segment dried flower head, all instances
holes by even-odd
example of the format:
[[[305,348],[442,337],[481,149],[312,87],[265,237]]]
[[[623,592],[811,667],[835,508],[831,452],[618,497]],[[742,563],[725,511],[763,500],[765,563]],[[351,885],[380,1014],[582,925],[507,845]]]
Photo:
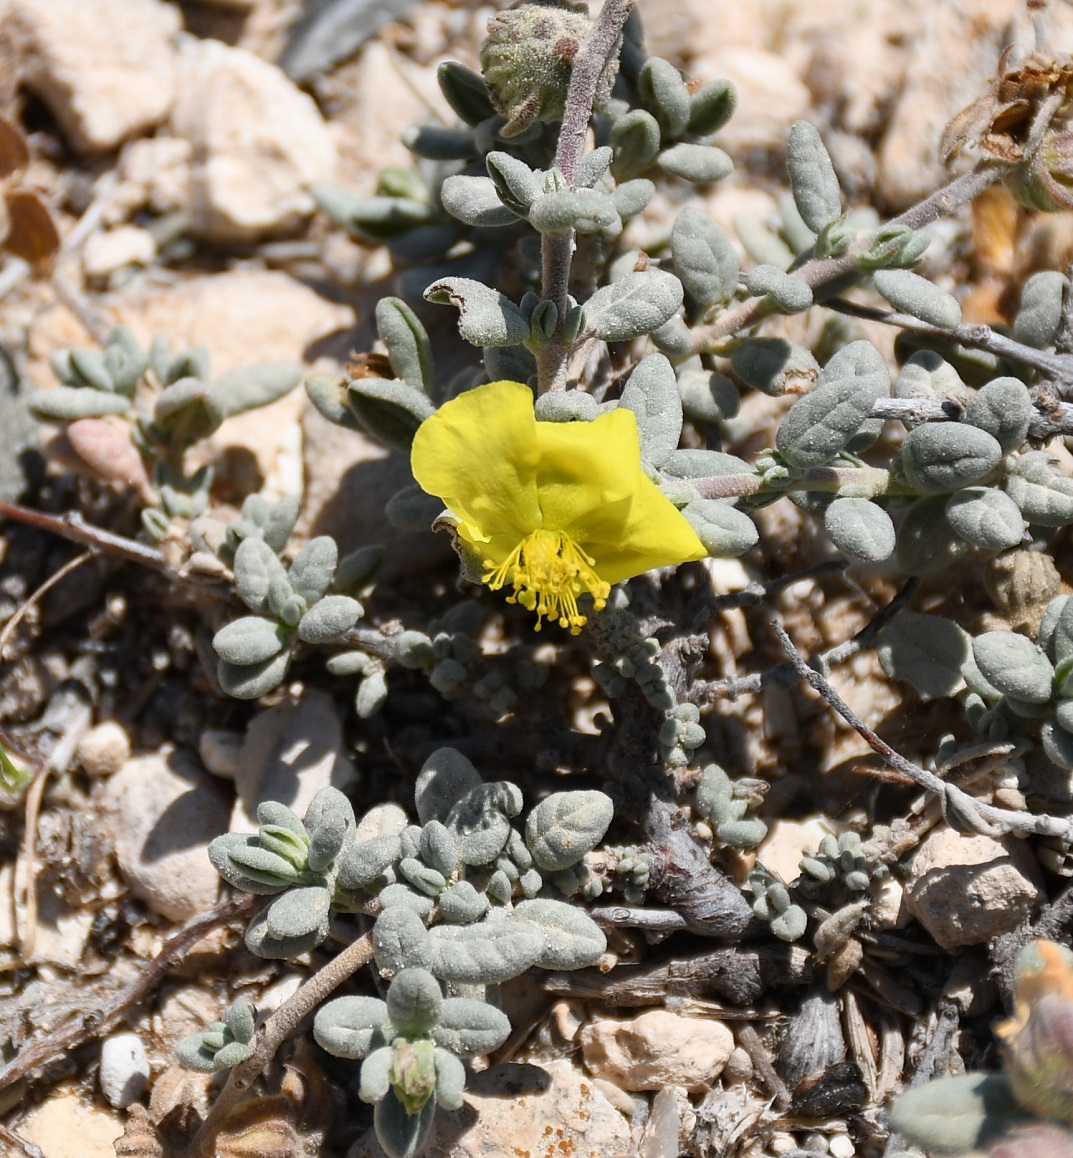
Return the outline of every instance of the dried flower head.
[[[642,470],[636,420],[632,412],[622,407],[588,422],[537,422],[531,390],[518,382],[501,381],[477,387],[447,403],[421,425],[413,442],[412,469],[421,488],[445,501],[461,552],[476,557],[483,581],[496,591],[509,584],[514,590],[508,601],[518,602],[541,618],[553,619],[576,635],[587,619],[578,602],[587,594],[598,611],[604,606],[612,584],[654,568],[702,558],[707,552],[687,521]]]
[[[987,156],[1011,166],[1010,187],[1025,207],[1054,211],[1073,207],[1073,59],[1060,61],[1033,55],[1017,68],[1010,67],[1011,48],[1007,47],[1000,58],[997,76],[982,97],[954,117],[943,131],[939,150],[948,162],[967,147],[979,147]]]

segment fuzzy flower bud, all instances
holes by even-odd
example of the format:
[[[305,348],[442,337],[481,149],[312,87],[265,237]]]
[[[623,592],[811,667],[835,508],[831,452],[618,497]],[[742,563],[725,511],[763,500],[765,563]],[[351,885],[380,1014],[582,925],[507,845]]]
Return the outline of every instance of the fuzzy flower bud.
[[[505,138],[517,136],[535,122],[554,123],[562,119],[574,61],[593,26],[585,6],[546,0],[534,0],[500,12],[489,21],[487,38],[481,48],[480,61],[494,107],[508,122],[500,133]],[[600,81],[596,103],[599,108],[608,98],[617,68],[617,53],[612,56]]]

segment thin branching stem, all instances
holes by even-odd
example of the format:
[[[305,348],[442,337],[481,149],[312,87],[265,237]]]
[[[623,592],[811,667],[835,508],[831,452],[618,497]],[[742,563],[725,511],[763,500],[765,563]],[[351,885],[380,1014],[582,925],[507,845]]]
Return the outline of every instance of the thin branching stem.
[[[866,725],[842,698],[824,674],[810,665],[778,622],[772,622],[772,628],[798,675],[814,689],[829,706],[851,726],[886,763],[919,787],[938,797],[945,818],[957,831],[968,831],[991,836],[1032,834],[1059,838],[1067,843],[1073,843],[1073,820],[1015,811],[996,807],[977,800],[962,789],[903,757]]]
[[[304,983],[261,1027],[254,1050],[247,1059],[234,1067],[193,1142],[192,1153],[196,1158],[210,1158],[216,1152],[215,1141],[229,1114],[243,1097],[282,1044],[314,1009],[340,985],[372,959],[373,952],[371,936],[366,934],[354,942]]]
[[[579,50],[572,69],[554,163],[572,190],[584,147],[601,76],[613,54],[617,52],[623,26],[636,0],[607,0],[589,36]],[[575,232],[542,235],[542,297],[554,303],[558,312],[558,323],[555,337],[537,352],[538,394],[566,390],[570,351],[562,340],[562,325],[568,309],[568,295],[572,258],[575,246]]]
[[[1004,175],[1006,168],[987,161],[980,163],[970,172],[960,177],[892,220],[886,226],[899,225],[912,229],[918,229],[956,210],[969,202]],[[769,307],[767,297],[751,297],[729,310],[710,324],[693,329],[693,348],[696,353],[707,352],[728,336],[738,333],[761,321]],[[845,255],[835,258],[811,258],[797,269],[794,274],[815,289],[856,270],[857,258],[869,248],[876,235],[870,234],[856,242]]]
[[[54,1031],[23,1046],[13,1060],[0,1071],[0,1090],[92,1040],[100,1038],[126,1019],[185,958],[212,930],[246,915],[256,898],[244,897],[237,900],[230,900],[188,923],[165,943],[156,957],[143,968],[133,982],[97,1009],[89,1010],[66,1021]]]

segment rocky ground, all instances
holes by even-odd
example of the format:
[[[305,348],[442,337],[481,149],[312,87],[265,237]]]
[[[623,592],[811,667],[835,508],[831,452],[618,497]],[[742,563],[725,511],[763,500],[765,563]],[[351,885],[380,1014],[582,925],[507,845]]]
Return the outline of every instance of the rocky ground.
[[[371,193],[379,167],[409,161],[398,135],[413,123],[448,120],[434,77],[442,59],[472,63],[492,6],[434,0],[383,6],[388,20],[349,49],[340,34],[310,35],[320,5],[292,0],[0,0],[0,110],[28,133],[33,158],[17,182],[40,193],[57,220],[63,247],[47,276],[10,257],[0,264],[1,494],[133,535],[135,505],[124,488],[80,482],[24,408],[26,389],[53,383],[47,359],[56,348],[91,346],[122,322],[144,343],[162,333],[174,348],[205,345],[216,374],[253,361],[284,360],[329,370],[372,344],[371,305],[394,285],[385,251],[353,242],[314,211],[309,186],[326,182]],[[405,795],[395,758],[436,736],[437,698],[414,682],[390,722],[355,719],[350,688],[304,672],[260,711],[218,694],[208,641],[229,613],[202,594],[107,553],[56,584],[0,642],[0,722],[15,748],[39,756],[47,770],[0,814],[0,1013],[5,1061],[85,1011],[104,1007],[142,974],[179,927],[217,905],[221,884],[204,851],[227,828],[248,829],[259,800],[282,799],[297,811],[325,784],[348,790],[358,806]],[[429,1153],[450,1158],[575,1154],[773,1158],[801,1151],[841,1158],[884,1153],[881,1108],[928,1049],[987,1061],[990,1023],[1000,1012],[986,948],[1057,895],[1069,870],[1057,853],[1045,862],[1023,842],[959,834],[939,824],[873,913],[873,941],[829,994],[801,957],[780,989],[742,1009],[699,982],[701,942],[652,959],[645,941],[624,936],[615,951],[656,971],[627,981],[521,978],[507,993],[516,1035],[470,1084],[464,1110],[440,1115]],[[755,0],[749,3],[640,0],[650,48],[701,80],[728,77],[739,87],[739,111],[719,139],[737,169],[702,197],[716,221],[773,213],[789,124],[803,116],[819,124],[849,195],[889,216],[947,180],[935,146],[944,123],[982,91],[1004,43],[1028,34],[1021,0],[966,5],[950,0]],[[63,1158],[153,1154],[145,1122],[205,1110],[213,1083],[175,1067],[173,1043],[215,1019],[237,993],[271,1010],[305,971],[252,958],[226,925],[161,974],[100,1043],[90,1031],[0,1093],[3,1153]],[[221,503],[262,488],[302,499],[298,537],[330,532],[343,550],[378,541],[389,548],[373,614],[383,622],[451,601],[456,566],[442,539],[400,533],[383,518],[384,503],[409,478],[406,462],[361,436],[329,425],[298,391],[262,410],[229,419],[208,443]],[[731,705],[708,729],[713,758],[735,753],[743,772],[771,780],[762,861],[789,881],[819,836],[867,814],[878,798],[852,771],[869,749],[807,692],[772,688]],[[722,611],[712,629],[712,657],[726,675],[758,669],[776,654],[765,624],[775,609],[806,653],[848,640],[894,592],[893,577],[876,567],[855,584],[818,577],[782,589],[766,607]],[[1071,219],[1011,213],[1009,229],[988,246],[965,217],[938,226],[932,260],[971,282],[966,317],[992,321],[1005,287],[1034,268],[1063,268],[1073,247]],[[354,1076],[335,1060],[303,1048],[287,1062],[309,1087],[299,1149],[232,1149],[237,1154],[380,1156],[365,1111],[329,1114]],[[863,652],[836,674],[841,693],[907,754],[930,754],[947,721],[943,705],[919,703]],[[0,622],[6,622],[80,549],[41,530],[0,523]],[[760,549],[711,570],[722,590],[815,564],[824,551],[813,530],[779,508],[766,514]],[[1055,9],[1056,38],[1073,47],[1073,8]],[[762,446],[766,399],[757,395],[744,410]],[[965,585],[964,615],[984,615],[987,600]]]

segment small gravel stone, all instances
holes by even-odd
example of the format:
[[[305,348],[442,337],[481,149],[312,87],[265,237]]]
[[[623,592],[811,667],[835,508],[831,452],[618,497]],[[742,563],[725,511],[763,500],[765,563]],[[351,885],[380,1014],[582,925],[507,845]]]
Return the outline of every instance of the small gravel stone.
[[[239,766],[241,750],[244,739],[241,733],[218,729],[210,729],[202,733],[199,742],[199,756],[208,771],[221,779],[235,780]]]
[[[832,1158],[853,1158],[856,1153],[856,1149],[851,1139],[846,1134],[836,1134],[828,1141],[828,1152]]]
[[[150,1067],[145,1048],[137,1034],[128,1032],[114,1035],[106,1039],[102,1045],[99,1072],[99,1080],[102,1092],[109,1103],[119,1109],[124,1109],[140,1098],[146,1088],[150,1074]]]
[[[131,745],[126,731],[115,721],[106,721],[86,731],[80,739],[76,751],[76,759],[86,774],[92,777],[112,776],[120,770],[130,757]]]
[[[707,1088],[722,1072],[734,1049],[734,1041],[730,1029],[715,1019],[686,1017],[664,1010],[653,1010],[628,1020],[602,1019],[586,1027],[581,1034],[581,1045],[587,1067],[593,1075],[614,1081],[626,1090],[657,1090],[673,1084],[694,1092]]]
[[[996,839],[981,835],[964,835],[942,828],[927,837],[911,862],[906,895],[907,908],[943,949],[950,950],[983,943],[1019,927],[1039,907],[1044,891],[1040,871],[1025,842],[1010,838]]]
[[[228,800],[218,782],[202,770],[189,756],[165,746],[159,752],[129,760],[109,781],[104,795],[102,823],[113,845],[119,870],[132,892],[155,912],[175,921],[186,921],[214,906],[221,881],[207,858],[209,840],[227,831]]]

